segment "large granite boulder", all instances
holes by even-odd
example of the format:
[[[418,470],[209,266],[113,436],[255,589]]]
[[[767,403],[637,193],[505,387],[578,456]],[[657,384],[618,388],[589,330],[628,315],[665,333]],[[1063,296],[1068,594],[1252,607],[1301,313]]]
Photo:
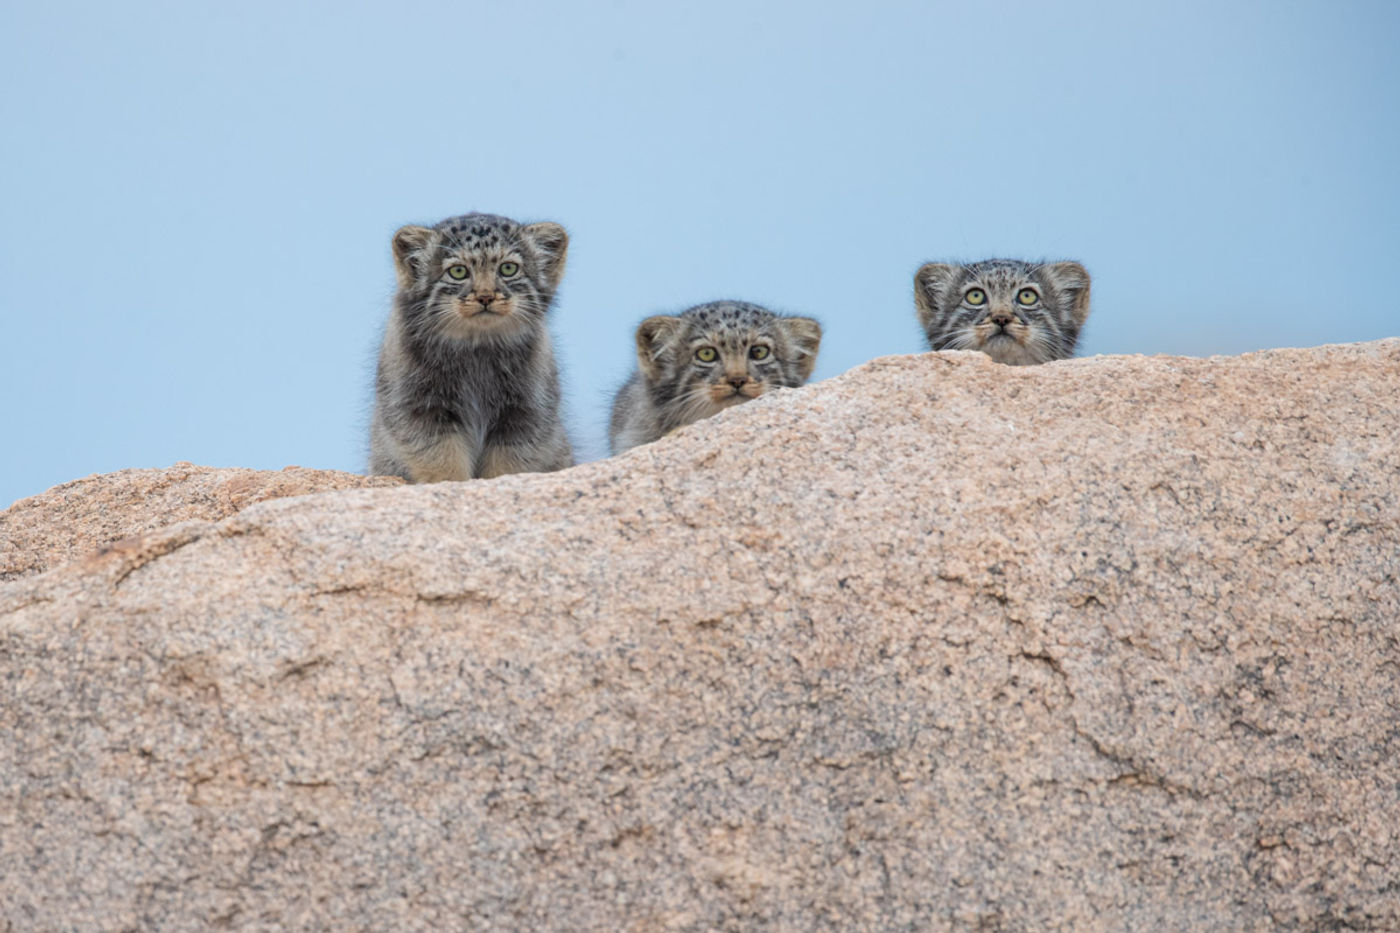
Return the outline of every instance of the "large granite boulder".
[[[1105,357],[1015,369],[964,353],[881,359],[828,382],[763,398],[625,455],[558,473],[433,486],[339,491],[260,502],[219,521],[182,521],[83,556],[59,539],[30,545],[73,560],[0,586],[0,929],[940,930],[1400,930],[1400,340],[1209,359]]]

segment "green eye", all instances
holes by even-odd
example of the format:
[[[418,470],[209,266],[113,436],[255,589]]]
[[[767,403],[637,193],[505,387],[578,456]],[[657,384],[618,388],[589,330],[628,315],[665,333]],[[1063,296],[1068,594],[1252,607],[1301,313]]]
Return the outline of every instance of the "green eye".
[[[1034,304],[1038,301],[1039,297],[1038,293],[1033,288],[1022,288],[1017,295],[1017,301],[1022,305],[1029,306]]]
[[[966,292],[964,299],[967,304],[974,306],[978,306],[984,304],[986,300],[986,295],[983,289],[977,288],[972,288]]]
[[[501,264],[499,268],[500,274],[504,277],[510,277],[517,274],[519,270],[519,263],[507,261]]]
[[[447,268],[447,273],[450,278],[457,281],[465,280],[468,276],[469,272],[468,268],[462,264],[455,264]]]
[[[706,346],[698,349],[695,354],[696,359],[705,363],[712,363],[717,359],[718,355],[717,350],[712,347]]]
[[[751,348],[749,354],[752,359],[757,360],[762,360],[768,357],[771,351],[767,346],[757,345]]]

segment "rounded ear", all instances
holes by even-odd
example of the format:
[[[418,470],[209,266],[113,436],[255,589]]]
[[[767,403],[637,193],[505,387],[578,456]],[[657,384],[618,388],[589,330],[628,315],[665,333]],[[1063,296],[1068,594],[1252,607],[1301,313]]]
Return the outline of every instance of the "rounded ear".
[[[1080,263],[1069,261],[1045,264],[1042,268],[1056,290],[1070,299],[1070,315],[1076,326],[1082,326],[1090,313],[1090,277],[1086,269]]]
[[[662,315],[648,318],[639,325],[635,334],[636,351],[639,368],[645,379],[654,383],[661,375],[661,363],[668,356],[669,346],[682,329],[684,322],[680,317]]]
[[[778,324],[791,342],[798,355],[796,361],[801,379],[805,383],[810,376],[815,366],[822,336],[822,329],[820,323],[814,319],[801,317],[780,318]]]
[[[531,242],[539,253],[542,274],[548,287],[552,289],[557,288],[563,276],[569,238],[567,233],[561,225],[551,222],[541,222],[525,226],[522,230],[523,235]]]
[[[937,305],[943,293],[952,284],[961,266],[943,263],[926,263],[917,270],[914,279],[914,287],[917,315],[922,326],[927,330],[938,312]]]
[[[412,284],[425,270],[426,264],[424,254],[432,244],[435,235],[433,230],[419,226],[408,225],[399,229],[392,238],[392,249],[397,275],[400,285],[405,287]]]

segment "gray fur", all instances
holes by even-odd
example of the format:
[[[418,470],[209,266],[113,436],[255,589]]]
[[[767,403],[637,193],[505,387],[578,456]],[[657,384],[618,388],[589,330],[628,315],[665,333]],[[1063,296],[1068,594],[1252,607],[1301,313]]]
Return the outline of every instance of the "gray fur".
[[[560,417],[560,388],[546,318],[564,270],[568,236],[556,223],[522,225],[503,217],[476,213],[450,218],[430,228],[407,226],[396,232],[392,244],[399,286],[379,354],[375,406],[370,428],[370,473],[400,476],[414,483],[493,477],[507,473],[559,470],[573,464],[572,450]]]
[[[1017,260],[995,259],[964,265],[936,263],[924,264],[915,275],[915,297],[917,313],[931,350],[980,350],[999,362],[1015,365],[1035,364],[1072,357],[1079,334],[1090,312],[1090,274],[1077,262],[1033,263]],[[1025,288],[1034,291],[1037,299],[1031,304],[1017,300]],[[977,289],[985,296],[981,304],[970,303]]]
[[[640,324],[635,335],[638,369],[616,394],[610,422],[609,441],[614,454],[655,440],[669,432],[778,387],[797,387],[806,382],[814,368],[821,338],[821,324],[810,318],[781,316],[758,305],[735,301],[721,301],[695,306],[678,315],[650,317]],[[716,351],[713,363],[700,360],[696,353],[707,347]]]

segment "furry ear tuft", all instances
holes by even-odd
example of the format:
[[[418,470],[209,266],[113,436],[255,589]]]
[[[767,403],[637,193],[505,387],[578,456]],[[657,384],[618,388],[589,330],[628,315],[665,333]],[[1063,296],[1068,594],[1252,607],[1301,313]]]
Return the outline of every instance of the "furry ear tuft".
[[[649,382],[654,383],[662,374],[661,362],[668,357],[671,349],[670,345],[683,329],[685,323],[680,317],[663,315],[648,318],[638,326],[635,336],[638,365],[643,377]]]
[[[541,222],[525,226],[522,230],[523,235],[530,241],[539,252],[542,274],[546,285],[551,289],[557,288],[563,276],[569,239],[566,231],[561,225],[551,222]]]
[[[409,225],[399,229],[392,238],[392,250],[400,286],[407,287],[413,284],[426,270],[426,258],[425,254],[434,241],[436,233],[431,229],[419,226]]]
[[[921,324],[927,332],[938,312],[937,305],[944,292],[953,282],[962,267],[952,264],[930,262],[920,267],[914,276],[914,287],[917,315]]]
[[[822,327],[816,319],[801,317],[780,318],[778,325],[788,337],[798,354],[797,363],[802,382],[806,383],[815,366],[822,336]]]
[[[1057,290],[1070,299],[1070,315],[1076,326],[1082,327],[1090,313],[1090,275],[1080,263],[1070,261],[1045,264],[1042,269]]]

